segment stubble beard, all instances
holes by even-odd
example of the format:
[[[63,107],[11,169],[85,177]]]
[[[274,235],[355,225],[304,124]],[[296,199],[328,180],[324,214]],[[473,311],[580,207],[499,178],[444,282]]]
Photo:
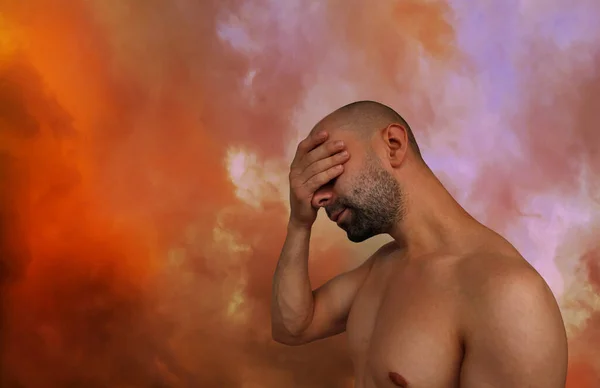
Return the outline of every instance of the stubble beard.
[[[405,196],[400,185],[392,175],[381,166],[379,160],[371,156],[367,160],[364,171],[358,176],[351,192],[347,197],[340,199],[340,203],[351,212],[347,222],[343,222],[340,226],[346,231],[349,240],[356,243],[362,242],[374,236],[385,233],[389,233],[394,226],[403,219],[405,212]]]

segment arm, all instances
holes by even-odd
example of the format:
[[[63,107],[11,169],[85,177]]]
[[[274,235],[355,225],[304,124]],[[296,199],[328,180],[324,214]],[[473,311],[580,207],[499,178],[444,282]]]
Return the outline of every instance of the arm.
[[[288,227],[288,233],[277,267],[274,277],[271,309],[272,327],[272,336],[275,341],[289,345],[298,345],[338,334],[345,330],[347,316],[355,296],[368,274],[373,259],[368,260],[356,269],[337,276],[315,290],[312,290],[308,274],[308,256],[310,233],[310,229],[295,226],[291,223]]]
[[[290,221],[288,225],[288,232],[274,276],[271,308],[272,334],[273,340],[290,345],[302,344],[339,333],[345,329],[346,318],[355,294],[366,276],[366,269],[358,269],[347,274],[339,276],[313,292],[308,275],[308,255],[311,230],[317,216],[318,208],[312,204],[315,192],[321,187],[341,175],[349,155],[343,142],[326,142],[329,136],[327,132],[313,132],[298,144],[295,157],[290,166]]]
[[[567,342],[563,321],[557,304],[550,290],[541,276],[531,268],[506,270],[499,274],[491,273],[483,283],[471,290],[466,306],[468,310],[464,312],[465,321],[464,334],[465,353],[461,373],[461,388],[477,387],[490,387],[565,388],[567,365]]]

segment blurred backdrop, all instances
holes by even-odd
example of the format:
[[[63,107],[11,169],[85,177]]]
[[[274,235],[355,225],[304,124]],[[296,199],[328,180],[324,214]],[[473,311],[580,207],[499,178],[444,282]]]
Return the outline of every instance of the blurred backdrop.
[[[460,203],[478,219],[506,236],[547,280],[560,303],[570,338],[569,388],[600,387],[600,3],[596,0],[446,0],[311,1],[155,0],[0,0],[0,237],[2,388],[191,387],[223,388],[352,387],[351,366],[343,336],[291,349],[270,340],[269,302],[271,278],[285,234],[288,211],[287,171],[297,143],[321,117],[354,99],[374,99],[391,105],[411,123],[428,163]],[[358,245],[347,242],[345,234],[321,215],[315,229],[310,266],[314,286],[357,264],[386,240],[383,236]]]

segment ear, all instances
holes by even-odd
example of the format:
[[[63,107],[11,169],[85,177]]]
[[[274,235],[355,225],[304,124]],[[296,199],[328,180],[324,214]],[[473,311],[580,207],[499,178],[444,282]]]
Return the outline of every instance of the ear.
[[[400,124],[395,123],[389,125],[381,131],[381,135],[386,147],[386,152],[390,165],[395,168],[400,166],[404,161],[408,152],[409,144],[407,129]]]

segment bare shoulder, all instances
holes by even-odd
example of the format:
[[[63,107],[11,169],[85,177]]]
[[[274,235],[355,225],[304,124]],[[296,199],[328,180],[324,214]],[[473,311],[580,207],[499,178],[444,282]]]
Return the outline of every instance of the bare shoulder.
[[[466,387],[481,386],[484,380],[493,378],[506,383],[498,386],[510,386],[553,387],[564,386],[567,361],[567,343],[563,320],[555,297],[542,276],[518,254],[511,255],[495,255],[465,258],[457,265],[461,294],[461,331],[465,348],[465,366],[463,377],[473,384],[465,384]],[[542,354],[538,349],[546,349]]]
[[[373,259],[382,258],[395,253],[399,252],[401,249],[396,241],[391,241],[381,246],[370,258]]]
[[[483,301],[500,306],[504,303],[511,302],[516,298],[522,306],[527,303],[540,302],[544,301],[555,305],[555,299],[548,285],[541,275],[521,256],[516,254],[484,254],[465,257],[457,263],[456,274],[460,283],[464,299],[468,304],[479,303]]]
[[[391,241],[384,244],[379,248],[370,256],[366,260],[363,265],[368,266],[370,269],[375,263],[393,255],[395,255],[402,250],[395,241]]]
[[[544,279],[528,262],[517,253],[509,255],[505,254],[475,255],[459,261],[456,272],[460,285],[464,306],[467,310],[472,309],[489,313],[504,314],[502,313],[519,314],[534,311],[540,314],[553,315],[554,320],[560,316],[555,297]]]
[[[398,248],[394,241],[383,245],[372,254],[362,263],[351,270],[341,274],[332,280],[333,282],[338,283],[343,280],[343,283],[348,283],[352,284],[354,289],[361,286],[369,275],[375,263],[379,260],[393,253]]]

